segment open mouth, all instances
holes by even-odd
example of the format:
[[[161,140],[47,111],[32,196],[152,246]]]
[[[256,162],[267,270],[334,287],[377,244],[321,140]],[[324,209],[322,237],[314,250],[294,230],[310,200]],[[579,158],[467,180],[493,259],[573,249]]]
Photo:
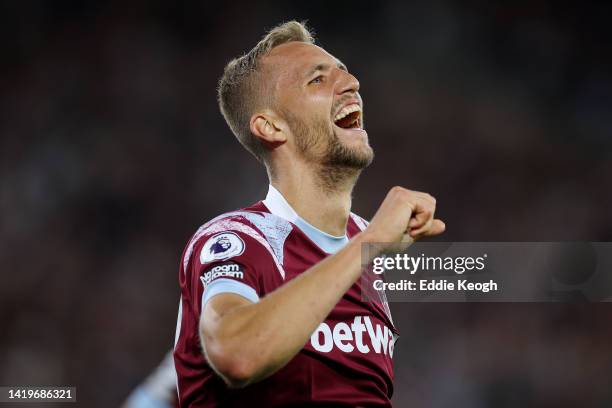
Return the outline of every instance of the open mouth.
[[[357,129],[361,127],[360,121],[361,117],[361,107],[357,104],[352,104],[342,108],[336,115],[334,119],[334,123],[339,127],[346,129]]]

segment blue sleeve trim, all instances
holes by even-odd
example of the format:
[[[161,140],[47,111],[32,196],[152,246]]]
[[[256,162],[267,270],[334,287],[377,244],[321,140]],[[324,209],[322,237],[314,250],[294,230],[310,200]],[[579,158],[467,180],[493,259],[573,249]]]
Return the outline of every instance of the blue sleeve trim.
[[[239,295],[254,303],[259,302],[259,297],[253,288],[244,283],[229,279],[221,278],[215,280],[205,287],[202,297],[202,303],[201,310],[204,310],[204,307],[211,298],[222,293],[230,293]]]
[[[163,401],[158,399],[144,387],[139,386],[129,397],[125,405],[129,408],[172,408],[172,405],[167,401]]]

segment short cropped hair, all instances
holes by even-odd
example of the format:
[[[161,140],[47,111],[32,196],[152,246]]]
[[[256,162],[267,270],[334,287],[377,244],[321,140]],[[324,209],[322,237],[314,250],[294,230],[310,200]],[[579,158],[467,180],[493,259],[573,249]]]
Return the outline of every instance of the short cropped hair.
[[[250,130],[250,117],[258,109],[270,105],[272,98],[271,91],[266,87],[265,79],[261,77],[260,60],[274,48],[282,44],[293,42],[301,42],[314,44],[314,36],[304,22],[290,21],[279,25],[270,30],[256,46],[247,53],[230,61],[226,66],[218,85],[218,100],[221,112],[230,128],[241,144],[261,162],[265,162],[267,152],[260,140],[253,135]]]

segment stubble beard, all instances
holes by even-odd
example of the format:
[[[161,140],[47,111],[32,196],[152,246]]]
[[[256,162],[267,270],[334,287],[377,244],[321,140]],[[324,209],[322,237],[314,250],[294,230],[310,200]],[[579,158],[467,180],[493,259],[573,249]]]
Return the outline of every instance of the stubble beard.
[[[307,162],[312,164],[318,176],[319,181],[324,191],[332,193],[346,187],[352,188],[362,170],[372,162],[374,155],[373,150],[368,146],[362,149],[350,148],[343,144],[333,130],[325,120],[314,120],[308,125],[303,121],[293,115],[289,115],[291,129],[295,136],[296,143],[299,153]]]

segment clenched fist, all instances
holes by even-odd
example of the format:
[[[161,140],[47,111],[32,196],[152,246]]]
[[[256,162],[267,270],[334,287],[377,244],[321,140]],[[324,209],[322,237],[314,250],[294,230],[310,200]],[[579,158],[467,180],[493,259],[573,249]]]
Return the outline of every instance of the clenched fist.
[[[445,229],[445,224],[440,220],[434,218],[436,203],[435,198],[426,193],[413,191],[400,187],[392,187],[367,228],[368,241],[395,244],[401,242],[410,242],[425,236],[433,236],[441,234]]]

